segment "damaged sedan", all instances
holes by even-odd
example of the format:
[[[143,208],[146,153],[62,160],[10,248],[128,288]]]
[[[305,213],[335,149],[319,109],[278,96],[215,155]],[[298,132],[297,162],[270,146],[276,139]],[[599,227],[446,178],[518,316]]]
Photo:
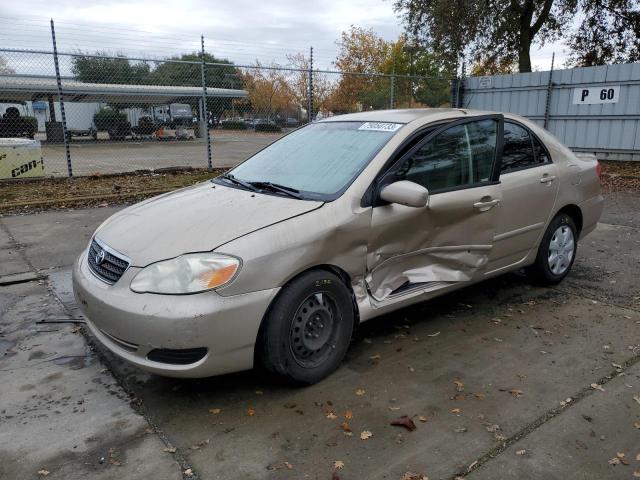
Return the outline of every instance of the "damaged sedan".
[[[576,255],[578,241],[595,228],[604,206],[600,188],[600,166],[594,158],[578,157],[537,124],[515,115],[456,109],[410,109],[359,113],[332,117],[305,126],[281,138],[225,174],[207,182],[154,198],[120,211],[102,224],[73,267],[74,294],[94,336],[113,353],[147,371],[173,377],[202,377],[244,370],[257,365],[297,383],[312,384],[336,370],[346,353],[355,327],[363,321],[522,267],[535,283],[550,285],[558,283],[569,273]]]

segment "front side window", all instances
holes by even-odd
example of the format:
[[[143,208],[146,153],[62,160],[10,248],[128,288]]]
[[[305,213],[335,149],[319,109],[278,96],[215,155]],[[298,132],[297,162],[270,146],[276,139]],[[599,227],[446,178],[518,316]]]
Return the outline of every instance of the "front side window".
[[[495,159],[496,153],[497,121],[492,119],[488,119],[458,125],[451,127],[425,143],[406,160],[397,172],[398,180],[408,180],[422,185],[432,193],[438,191],[451,189],[483,183],[491,180],[492,167]]]
[[[321,198],[334,195],[346,188],[403,124],[395,123],[364,122],[322,122],[309,125],[291,133],[262,150],[230,172],[234,178],[248,184],[263,184],[267,182],[300,191],[310,198]]]
[[[506,173],[516,170],[531,167],[551,162],[544,148],[538,139],[533,137],[525,128],[510,122],[504,122],[504,134],[503,151],[501,167],[501,173]]]

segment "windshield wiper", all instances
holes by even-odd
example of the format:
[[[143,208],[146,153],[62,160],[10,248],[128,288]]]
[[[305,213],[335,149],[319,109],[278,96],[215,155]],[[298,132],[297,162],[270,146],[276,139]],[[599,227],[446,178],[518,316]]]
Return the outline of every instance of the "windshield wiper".
[[[294,188],[286,186],[271,182],[259,181],[248,182],[253,186],[265,190],[277,191],[278,192],[283,193],[293,198],[302,199],[303,197],[300,193],[300,191]]]
[[[246,182],[237,178],[232,174],[227,173],[219,177],[229,181],[234,184],[239,185],[247,189],[248,190],[254,191],[258,191],[258,188],[251,183],[250,182]]]

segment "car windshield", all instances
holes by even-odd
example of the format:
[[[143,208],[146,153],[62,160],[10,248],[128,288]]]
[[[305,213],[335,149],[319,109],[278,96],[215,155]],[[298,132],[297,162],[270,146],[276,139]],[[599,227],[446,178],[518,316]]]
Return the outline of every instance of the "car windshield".
[[[328,199],[342,191],[360,172],[402,125],[397,123],[365,122],[346,122],[313,123],[295,131],[270,145],[253,156],[230,172],[233,179],[248,184],[264,185],[269,184],[296,190],[310,198]]]

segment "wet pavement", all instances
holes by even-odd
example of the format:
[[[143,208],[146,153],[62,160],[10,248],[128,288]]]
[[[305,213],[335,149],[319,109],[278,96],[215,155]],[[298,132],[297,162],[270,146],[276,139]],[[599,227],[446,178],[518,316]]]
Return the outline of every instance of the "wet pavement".
[[[149,375],[120,361],[82,336],[79,324],[36,324],[40,319],[79,318],[70,290],[69,264],[87,242],[94,228],[115,210],[110,208],[0,218],[18,269],[24,263],[49,276],[47,281],[0,287],[0,341],[11,345],[0,359],[0,378],[6,386],[0,393],[0,479],[22,472],[25,478],[37,478],[37,470],[47,467],[49,478],[144,478],[177,475],[185,478],[400,479],[408,472],[434,479],[465,478],[631,478],[640,468],[640,337],[640,234],[637,214],[640,196],[618,194],[608,197],[607,209],[597,230],[581,242],[573,273],[555,288],[533,288],[521,274],[510,274],[368,322],[358,330],[343,366],[327,380],[308,388],[291,388],[254,371],[201,380],[178,380]],[[74,439],[43,448],[48,437],[31,439],[49,427]],[[403,414],[411,417],[417,428],[412,431],[389,424]],[[43,399],[29,400],[32,385]],[[121,428],[115,424],[122,416],[130,423]],[[93,405],[91,416],[79,410]],[[70,473],[75,465],[84,476]],[[116,465],[108,457],[117,451]],[[45,327],[56,331],[36,333]]]

